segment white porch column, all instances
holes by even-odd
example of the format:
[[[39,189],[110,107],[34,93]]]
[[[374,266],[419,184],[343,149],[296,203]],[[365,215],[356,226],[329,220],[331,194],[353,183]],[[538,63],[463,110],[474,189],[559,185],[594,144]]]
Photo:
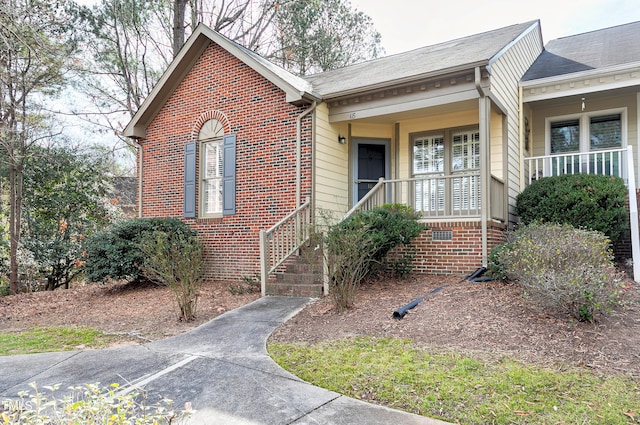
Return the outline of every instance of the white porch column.
[[[481,207],[481,222],[482,244],[482,265],[486,267],[488,263],[488,223],[490,216],[490,188],[491,176],[490,137],[491,101],[488,96],[484,95],[479,98],[479,125],[480,147],[480,163]]]

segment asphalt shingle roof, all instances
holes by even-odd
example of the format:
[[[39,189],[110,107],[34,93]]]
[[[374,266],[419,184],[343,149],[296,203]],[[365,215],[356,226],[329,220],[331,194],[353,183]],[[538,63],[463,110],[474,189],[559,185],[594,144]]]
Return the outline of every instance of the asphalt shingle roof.
[[[423,76],[443,74],[467,66],[471,67],[477,64],[485,64],[505,47],[538,21],[530,21],[433,45],[420,48],[407,52],[352,65],[347,67],[305,77],[313,86],[314,91],[326,97],[352,91],[406,80]]]
[[[526,81],[556,76],[636,62],[640,62],[640,22],[631,23],[576,35],[556,39],[549,42],[542,53],[521,79]]]

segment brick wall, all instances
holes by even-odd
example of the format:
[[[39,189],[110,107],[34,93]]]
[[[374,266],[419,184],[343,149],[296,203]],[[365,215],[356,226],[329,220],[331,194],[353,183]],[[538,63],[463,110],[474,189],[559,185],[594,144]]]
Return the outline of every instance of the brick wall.
[[[481,241],[482,231],[480,222],[450,222],[446,223],[429,223],[429,229],[423,232],[412,242],[416,251],[414,262],[414,272],[426,274],[450,274],[467,275],[482,266],[482,246]],[[505,226],[497,223],[491,223],[488,228],[489,253],[491,248],[505,240]],[[433,231],[451,232],[451,240],[433,240]]]
[[[182,219],[195,229],[203,241],[207,258],[207,277],[221,279],[238,279],[243,276],[252,276],[259,272],[259,231],[270,227],[295,208],[296,156],[296,118],[305,108],[286,103],[284,92],[219,46],[212,44],[204,52],[148,127],[146,140],[141,141],[144,161],[142,181],[143,198],[142,215],[146,217],[182,217],[183,211],[184,145],[196,138],[200,126],[210,117],[217,118],[225,127],[225,134],[236,133],[236,215],[214,218]],[[308,115],[302,122],[302,199],[311,194],[311,119]],[[199,186],[196,193],[199,200]]]

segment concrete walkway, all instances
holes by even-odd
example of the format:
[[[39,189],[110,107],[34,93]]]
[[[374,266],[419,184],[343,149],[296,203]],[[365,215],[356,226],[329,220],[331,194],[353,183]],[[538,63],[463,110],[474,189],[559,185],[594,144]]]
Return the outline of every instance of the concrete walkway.
[[[227,313],[185,334],[148,344],[107,349],[0,357],[0,400],[15,399],[19,391],[30,389],[28,384],[35,381],[39,387],[60,383],[62,388],[97,382],[104,386],[117,382],[125,390],[143,387],[152,401],[158,396],[171,398],[179,409],[188,401],[197,412],[189,423],[198,424],[369,424],[406,424],[437,425],[443,422],[362,402],[309,384],[280,368],[266,353],[266,340],[274,329],[297,313],[310,300],[306,298],[264,297],[252,303]]]

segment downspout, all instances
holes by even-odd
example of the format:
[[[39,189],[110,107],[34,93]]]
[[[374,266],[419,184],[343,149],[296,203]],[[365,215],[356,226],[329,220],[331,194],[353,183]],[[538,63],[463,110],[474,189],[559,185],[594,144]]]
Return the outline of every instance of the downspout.
[[[137,157],[138,161],[137,170],[137,177],[138,183],[137,194],[137,198],[138,203],[137,208],[137,212],[138,218],[142,218],[142,191],[143,183],[142,179],[143,173],[143,150],[141,145],[134,139],[130,138],[131,143],[137,150]]]
[[[303,118],[310,113],[313,112],[317,105],[317,101],[313,101],[312,105],[307,109],[297,116],[296,121],[296,132],[297,130],[296,139],[296,208],[301,205],[301,139],[302,135],[301,124]]]
[[[481,74],[480,67],[475,67],[475,86],[479,96],[479,128],[481,133],[480,140],[484,140],[484,147],[481,143],[480,157],[481,185],[481,234],[482,256],[482,265],[487,267],[488,259],[488,229],[490,190],[490,179],[487,177],[490,175],[489,154],[490,139],[486,136],[489,134],[489,123],[487,119],[488,114],[487,107],[487,95],[481,84]]]

